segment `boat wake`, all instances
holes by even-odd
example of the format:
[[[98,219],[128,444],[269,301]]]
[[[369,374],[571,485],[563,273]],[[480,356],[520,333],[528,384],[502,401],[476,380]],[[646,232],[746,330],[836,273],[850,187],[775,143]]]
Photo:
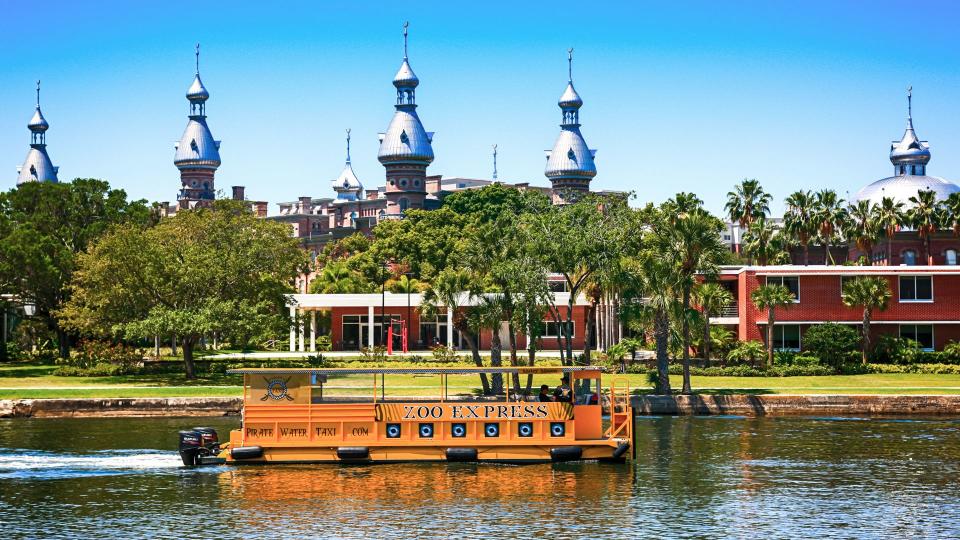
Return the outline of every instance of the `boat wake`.
[[[97,452],[89,454],[71,454],[19,449],[0,448],[0,479],[41,478],[53,479],[74,477],[166,472],[177,472],[182,466],[182,462],[176,452],[147,449],[133,450],[114,450]]]

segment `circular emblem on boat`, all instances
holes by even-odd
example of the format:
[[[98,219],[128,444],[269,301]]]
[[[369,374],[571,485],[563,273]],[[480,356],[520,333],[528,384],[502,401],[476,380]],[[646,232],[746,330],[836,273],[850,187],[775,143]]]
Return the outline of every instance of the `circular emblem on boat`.
[[[394,423],[390,423],[392,424],[387,424],[386,430],[386,434],[387,438],[399,438],[401,433],[401,429],[400,424]]]
[[[261,402],[270,399],[278,401],[285,399],[289,401],[294,401],[293,397],[289,395],[287,385],[292,377],[289,377],[285,379],[278,378],[272,379],[263,378],[267,384],[265,395],[261,397]]]
[[[422,438],[433,438],[434,428],[432,423],[421,423],[419,426],[419,436]]]
[[[496,423],[487,423],[485,426],[485,437],[499,437],[499,425]]]
[[[520,437],[531,437],[533,433],[533,428],[532,423],[528,422],[521,422],[518,427],[518,433]]]
[[[451,433],[453,437],[458,438],[462,438],[466,436],[466,425],[463,423],[453,423],[451,429]]]
[[[563,437],[565,434],[565,422],[552,422],[550,426],[551,436],[556,437]]]

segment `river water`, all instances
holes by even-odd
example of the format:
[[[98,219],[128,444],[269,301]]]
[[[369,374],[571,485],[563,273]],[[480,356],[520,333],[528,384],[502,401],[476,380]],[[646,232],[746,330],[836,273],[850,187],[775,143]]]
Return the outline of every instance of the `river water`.
[[[3,538],[414,538],[653,538],[657,537],[746,538],[960,538],[960,419],[664,417],[641,417],[637,426],[638,461],[623,465],[594,463],[516,466],[456,464],[181,468],[175,449],[177,429],[209,424],[225,435],[238,419],[0,419],[0,530]]]

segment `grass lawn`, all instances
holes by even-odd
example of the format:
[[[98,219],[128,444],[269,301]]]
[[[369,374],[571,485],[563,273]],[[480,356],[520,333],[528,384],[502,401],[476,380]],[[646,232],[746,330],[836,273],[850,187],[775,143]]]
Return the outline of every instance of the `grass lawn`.
[[[211,375],[187,381],[182,374],[161,374],[111,377],[58,377],[51,374],[56,366],[31,364],[10,364],[0,366],[0,399],[31,398],[104,397],[147,397],[242,396],[239,376]],[[869,375],[778,377],[713,377],[693,376],[692,383],[695,391],[702,393],[723,394],[960,394],[960,375],[888,374]],[[425,375],[387,375],[386,380],[386,396],[412,396],[431,397],[440,395],[440,377]],[[351,375],[329,379],[324,391],[327,396],[372,396],[373,377],[369,375]],[[478,392],[479,380],[475,375],[467,376],[450,376],[447,389],[449,395],[463,394],[470,395]],[[626,379],[634,393],[646,393],[650,391],[645,375],[606,375],[604,384]],[[541,375],[534,378],[534,390],[542,383],[554,387],[558,382],[558,375]],[[670,376],[673,389],[679,389],[682,381],[681,376]],[[521,384],[526,384],[526,376],[521,376]]]

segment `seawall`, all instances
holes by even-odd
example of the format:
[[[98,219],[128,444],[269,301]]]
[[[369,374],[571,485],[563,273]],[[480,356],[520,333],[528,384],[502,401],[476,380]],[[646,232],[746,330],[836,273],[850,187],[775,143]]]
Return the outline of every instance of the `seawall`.
[[[960,395],[798,395],[773,394],[769,395],[713,395],[633,396],[632,405],[637,414],[652,415],[720,415],[724,414],[754,416],[793,415],[960,415]]]
[[[960,395],[696,395],[654,396],[633,396],[632,405],[636,413],[643,415],[733,415],[756,416],[794,415],[960,415]],[[169,397],[165,398],[88,398],[66,399],[24,399],[0,400],[0,418],[19,417],[125,417],[178,416],[224,416],[239,415],[242,407],[242,399],[238,397]]]
[[[216,416],[239,415],[242,407],[242,398],[236,397],[168,397],[164,398],[108,398],[24,399],[0,400],[0,417],[138,417],[161,416]]]

